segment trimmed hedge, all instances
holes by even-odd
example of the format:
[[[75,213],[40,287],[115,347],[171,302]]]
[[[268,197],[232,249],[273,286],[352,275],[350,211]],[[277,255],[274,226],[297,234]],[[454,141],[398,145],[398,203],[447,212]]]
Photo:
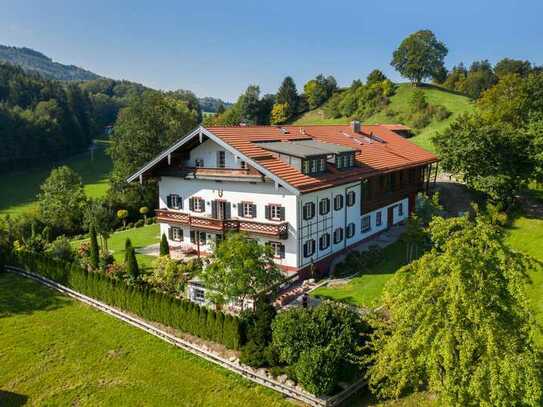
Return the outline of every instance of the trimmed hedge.
[[[77,265],[51,259],[43,255],[28,253],[21,253],[8,256],[7,263],[35,272],[83,294],[125,311],[130,312],[148,320],[160,323],[199,337],[223,344],[228,348],[239,349],[242,344],[242,326],[238,317],[224,314],[172,296],[137,286],[129,286],[125,282],[114,280],[105,275],[98,272],[88,272]]]

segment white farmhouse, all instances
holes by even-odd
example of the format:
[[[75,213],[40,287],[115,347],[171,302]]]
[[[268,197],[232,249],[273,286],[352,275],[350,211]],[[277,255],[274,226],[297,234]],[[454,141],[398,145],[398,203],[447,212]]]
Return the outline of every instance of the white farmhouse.
[[[406,219],[414,207],[416,193],[427,188],[437,157],[395,133],[390,126],[353,124],[348,125],[298,126],[265,126],[199,127],[182,138],[128,178],[129,182],[149,177],[158,178],[159,201],[156,213],[163,233],[167,235],[171,250],[194,251],[201,255],[209,253],[215,242],[231,231],[240,231],[273,247],[276,262],[286,275],[296,274],[305,279],[311,270],[322,273],[327,272],[332,259],[339,253]]]

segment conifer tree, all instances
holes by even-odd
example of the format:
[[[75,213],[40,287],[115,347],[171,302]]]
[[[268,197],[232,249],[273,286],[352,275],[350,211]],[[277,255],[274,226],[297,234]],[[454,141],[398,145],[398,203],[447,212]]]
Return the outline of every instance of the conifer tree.
[[[89,228],[90,242],[90,263],[93,269],[97,269],[99,264],[99,249],[97,239],[96,231],[93,225],[92,224]]]
[[[160,256],[169,256],[169,246],[167,238],[165,234],[163,232],[160,244],[160,252],[159,250]]]
[[[132,282],[139,280],[140,274],[138,265],[136,257],[135,249],[133,247],[129,247],[126,251],[125,256],[126,260],[125,265],[127,274]]]

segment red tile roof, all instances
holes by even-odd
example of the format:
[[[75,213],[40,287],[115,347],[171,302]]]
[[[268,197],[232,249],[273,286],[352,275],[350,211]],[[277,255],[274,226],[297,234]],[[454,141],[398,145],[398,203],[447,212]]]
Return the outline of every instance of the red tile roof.
[[[361,126],[361,133],[353,133],[350,125],[312,125],[308,126],[250,126],[208,127],[209,131],[283,180],[304,193],[354,181],[377,174],[436,162],[438,158],[433,154],[396,134],[387,125],[367,125]],[[352,169],[341,171],[336,170],[333,166],[328,166],[328,172],[320,176],[303,175],[300,171],[277,158],[271,152],[260,147],[257,143],[268,141],[286,141],[308,139],[347,146],[359,150],[356,156],[357,166]]]

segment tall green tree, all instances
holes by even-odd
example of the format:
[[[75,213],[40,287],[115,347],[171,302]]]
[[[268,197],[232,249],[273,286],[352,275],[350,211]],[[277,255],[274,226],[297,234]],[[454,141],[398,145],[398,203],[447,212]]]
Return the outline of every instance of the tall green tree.
[[[140,95],[133,96],[128,105],[120,111],[118,119],[115,123],[111,146],[108,151],[113,161],[113,171],[112,175],[114,182],[123,183],[125,178],[189,131],[198,125],[198,113],[188,108],[186,102],[173,96],[168,96],[156,91],[148,91]]]
[[[288,114],[289,119],[293,117],[293,115],[297,113],[298,105],[298,94],[294,80],[290,76],[284,77],[284,79],[279,88],[277,93],[275,102],[278,104],[287,104],[289,109]]]
[[[432,31],[428,30],[422,30],[411,34],[406,38],[402,42],[394,52],[391,64],[400,74],[418,85],[425,79],[433,77],[443,69],[444,63],[444,59],[448,52],[448,50],[444,43],[438,40]]]
[[[86,198],[80,176],[68,166],[62,166],[53,169],[48,177],[41,186],[38,196],[38,212],[41,219],[45,224],[53,228],[58,232],[73,233],[80,231],[82,227],[81,220],[86,202]]]
[[[325,78],[321,73],[316,78],[309,81],[304,85],[304,93],[307,99],[310,108],[314,109],[320,106],[329,99],[337,88],[337,82],[333,76],[329,76]]]
[[[384,398],[397,398],[410,391],[425,389],[437,395],[441,405],[462,406],[540,406],[541,393],[540,355],[534,342],[535,324],[526,293],[527,273],[533,265],[529,258],[512,250],[504,243],[502,231],[485,222],[482,217],[471,221],[465,218],[437,218],[429,225],[433,248],[419,259],[397,272],[385,287],[383,298],[386,313],[372,322],[374,330],[370,343],[372,352],[367,359],[369,385],[373,392]]]
[[[125,258],[125,267],[128,277],[133,284],[138,281],[140,277],[140,272],[136,257],[135,249],[131,245],[126,249]]]
[[[495,73],[498,77],[502,77],[506,75],[512,74],[516,74],[520,76],[527,76],[532,70],[532,65],[529,61],[525,60],[517,60],[509,58],[504,58],[495,64],[494,69]]]
[[[90,263],[93,269],[98,269],[99,263],[99,248],[97,240],[97,236],[96,231],[93,225],[91,225],[89,229],[90,245],[90,249],[89,253]]]
[[[282,275],[273,260],[273,255],[270,247],[259,243],[241,233],[231,233],[215,249],[209,265],[201,272],[200,277],[209,291],[212,301],[218,304],[223,304],[240,299],[243,307],[245,299],[254,298],[263,290],[278,282],[282,279]]]

